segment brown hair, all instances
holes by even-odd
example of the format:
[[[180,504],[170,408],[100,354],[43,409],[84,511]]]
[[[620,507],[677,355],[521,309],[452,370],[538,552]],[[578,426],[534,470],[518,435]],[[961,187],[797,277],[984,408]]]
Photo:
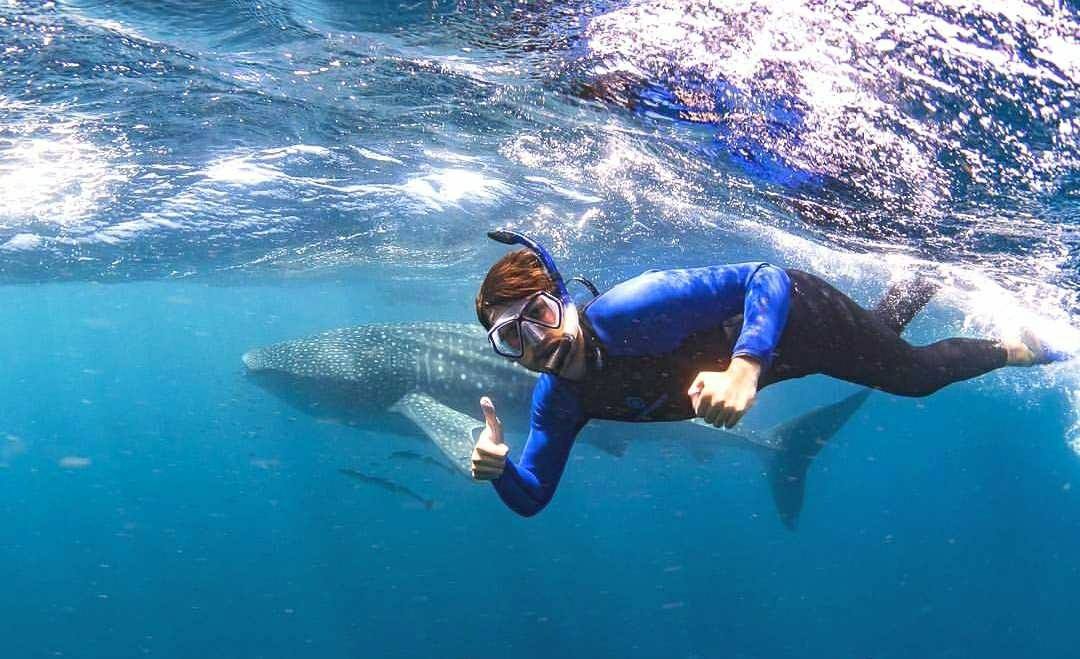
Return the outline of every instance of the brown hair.
[[[480,288],[475,301],[478,320],[486,328],[490,328],[493,319],[490,317],[492,308],[524,298],[539,291],[553,292],[554,286],[551,278],[543,267],[537,255],[527,248],[505,254],[491,267]]]

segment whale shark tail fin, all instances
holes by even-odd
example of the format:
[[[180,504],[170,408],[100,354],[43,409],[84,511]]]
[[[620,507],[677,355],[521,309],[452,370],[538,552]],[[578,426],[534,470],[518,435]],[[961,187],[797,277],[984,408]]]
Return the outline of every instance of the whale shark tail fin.
[[[825,445],[845,424],[871,393],[872,389],[863,389],[836,403],[818,408],[775,427],[766,433],[771,436],[777,449],[766,457],[766,471],[772,495],[781,521],[790,529],[795,530],[803,505],[807,472],[812,461]]]

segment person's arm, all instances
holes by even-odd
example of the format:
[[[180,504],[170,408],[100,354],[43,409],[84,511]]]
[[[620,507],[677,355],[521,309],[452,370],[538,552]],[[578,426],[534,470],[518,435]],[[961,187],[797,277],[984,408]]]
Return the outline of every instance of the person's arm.
[[[785,271],[768,263],[730,266],[742,283],[743,323],[739,336],[733,348],[732,358],[725,371],[704,371],[699,373],[688,391],[695,413],[709,423],[721,427],[733,427],[755,402],[760,373],[769,365],[786,324],[790,299],[790,279]],[[731,271],[727,271],[721,279],[731,282]],[[730,297],[732,285],[727,287]]]
[[[732,355],[756,359],[764,367],[768,366],[786,322],[789,303],[790,283],[787,272],[762,261],[695,268],[647,272],[612,288],[592,304],[590,318],[598,338],[612,355],[664,354],[676,349],[690,334],[711,329],[738,314],[743,313],[743,325]]]
[[[784,270],[768,263],[760,263],[748,276],[743,287],[743,324],[738,338],[733,349],[733,357],[752,357],[763,369],[768,367],[786,324],[790,302],[790,278]]]
[[[574,439],[586,421],[579,402],[573,394],[565,390],[553,376],[545,375],[540,378],[534,391],[529,435],[518,462],[507,459],[502,475],[492,481],[497,492],[506,505],[520,515],[528,517],[536,514],[550,502],[565,468]]]

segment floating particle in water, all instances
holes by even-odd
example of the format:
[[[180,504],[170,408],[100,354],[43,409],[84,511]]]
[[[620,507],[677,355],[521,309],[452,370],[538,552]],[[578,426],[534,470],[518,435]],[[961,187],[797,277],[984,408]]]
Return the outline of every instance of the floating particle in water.
[[[93,461],[89,458],[80,456],[64,456],[58,463],[61,468],[70,469],[83,469],[89,467]]]
[[[23,453],[27,450],[26,442],[19,437],[14,435],[8,434],[0,444],[0,466],[8,466],[13,459]]]
[[[254,467],[265,470],[274,470],[280,467],[280,461],[275,458],[269,458],[251,457],[250,464]]]
[[[105,330],[114,328],[115,324],[112,320],[105,318],[91,317],[82,319],[82,324],[89,329],[98,330]]]

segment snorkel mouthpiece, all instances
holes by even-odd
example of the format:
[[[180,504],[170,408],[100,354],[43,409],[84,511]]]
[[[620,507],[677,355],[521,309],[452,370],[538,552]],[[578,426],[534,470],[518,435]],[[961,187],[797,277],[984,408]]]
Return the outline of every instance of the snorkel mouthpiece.
[[[538,365],[538,370],[550,374],[559,375],[571,351],[573,340],[572,336],[564,335],[559,339],[546,358],[542,363]]]

